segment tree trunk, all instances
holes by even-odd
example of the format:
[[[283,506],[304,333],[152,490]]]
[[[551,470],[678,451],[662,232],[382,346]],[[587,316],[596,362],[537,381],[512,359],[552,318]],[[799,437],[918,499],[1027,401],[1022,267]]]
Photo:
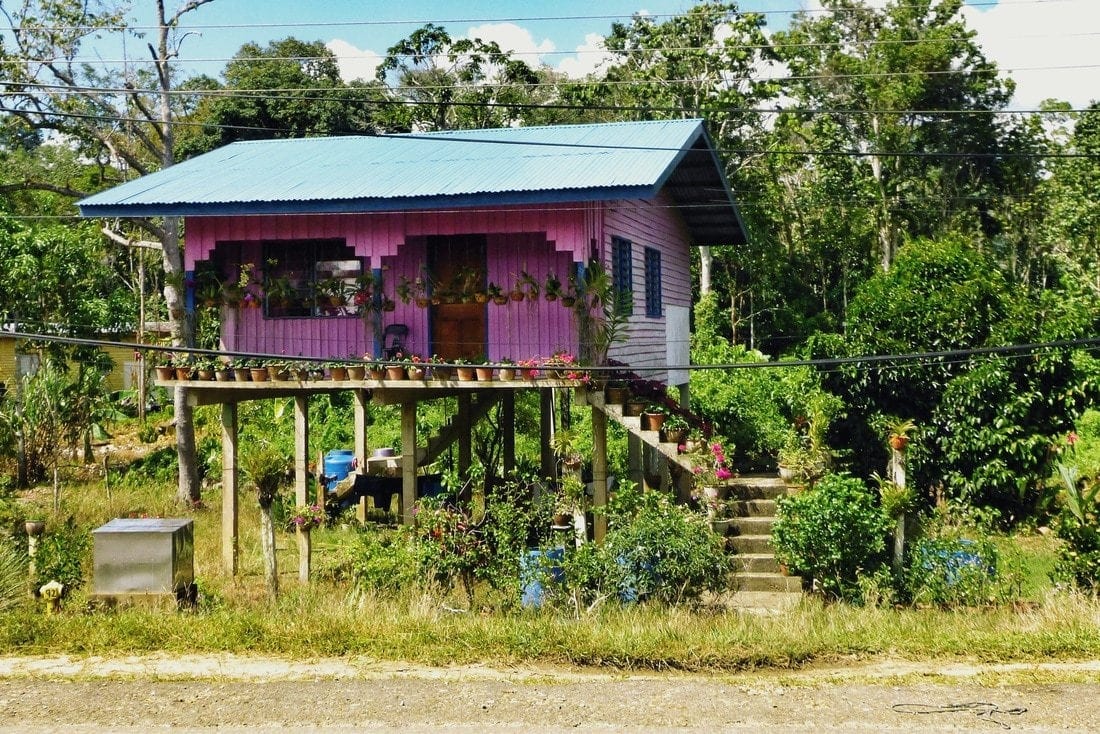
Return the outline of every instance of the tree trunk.
[[[260,523],[261,547],[263,559],[265,584],[269,600],[275,600],[278,595],[278,574],[275,544],[275,536],[273,519],[270,503],[266,507],[261,504]]]
[[[700,256],[700,296],[707,295],[712,289],[713,252],[710,246],[703,246],[699,248]]]

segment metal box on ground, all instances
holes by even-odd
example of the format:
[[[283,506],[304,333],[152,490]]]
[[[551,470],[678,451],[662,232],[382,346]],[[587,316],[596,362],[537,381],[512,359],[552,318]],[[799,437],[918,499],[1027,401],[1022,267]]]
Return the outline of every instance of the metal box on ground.
[[[114,519],[92,532],[94,544],[94,597],[113,600],[145,597],[172,598],[177,601],[194,600],[194,540],[193,521],[189,519],[151,519]]]

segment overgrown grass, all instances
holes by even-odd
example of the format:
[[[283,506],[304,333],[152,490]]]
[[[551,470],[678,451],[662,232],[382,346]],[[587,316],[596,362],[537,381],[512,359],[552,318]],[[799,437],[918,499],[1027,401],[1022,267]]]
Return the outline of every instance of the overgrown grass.
[[[71,516],[89,530],[113,517],[142,512],[195,519],[195,569],[203,596],[198,610],[185,612],[143,608],[95,610],[88,606],[84,589],[67,598],[63,614],[47,617],[30,600],[0,614],[0,653],[114,655],[158,651],[170,653],[234,652],[292,656],[298,658],[352,655],[433,665],[479,663],[501,666],[523,663],[665,670],[726,671],[756,668],[784,668],[885,655],[920,660],[1022,661],[1093,658],[1100,654],[1100,601],[1053,590],[1046,575],[1057,543],[1048,537],[998,538],[998,544],[1020,570],[1021,597],[1038,603],[952,610],[875,608],[825,604],[809,596],[790,611],[764,616],[717,608],[677,609],[658,606],[606,606],[578,620],[562,609],[505,613],[455,612],[446,598],[411,592],[394,599],[357,593],[346,577],[346,556],[355,531],[314,531],[314,567],[322,579],[304,587],[296,581],[297,553],[292,535],[280,533],[277,546],[284,593],[275,604],[265,600],[258,537],[258,513],[253,493],[241,492],[240,573],[233,578],[221,571],[220,497],[217,491],[206,492],[207,507],[183,513],[172,507],[173,486],[119,487],[108,500],[101,484],[63,488],[61,517]]]
[[[145,652],[243,652],[303,658],[352,655],[436,665],[480,662],[495,665],[530,663],[613,667],[625,669],[731,670],[766,667],[785,668],[817,662],[886,655],[922,660],[967,658],[985,661],[1092,658],[1100,653],[1100,603],[1068,594],[1052,596],[1036,609],[900,610],[824,605],[812,599],[779,616],[678,610],[656,607],[609,608],[580,620],[552,614],[483,615],[445,611],[433,598],[412,595],[397,601],[349,597],[344,588],[325,584],[289,590],[275,605],[264,604],[256,586],[246,583],[233,597],[188,614],[135,608],[106,612],[82,610],[79,598],[70,599],[66,613],[48,618],[30,605],[0,615],[0,650],[7,654],[65,653],[106,655]]]

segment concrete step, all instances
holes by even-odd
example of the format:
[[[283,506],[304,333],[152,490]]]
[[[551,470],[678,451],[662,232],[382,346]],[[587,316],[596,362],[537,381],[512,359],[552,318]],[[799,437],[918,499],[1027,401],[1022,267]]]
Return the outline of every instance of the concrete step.
[[[734,567],[737,572],[758,573],[779,573],[779,565],[773,554],[768,553],[747,553],[743,554],[738,554],[733,556]]]
[[[737,517],[774,517],[776,510],[776,504],[775,500],[767,499],[760,499],[736,500],[727,500],[728,514]]]
[[[775,521],[775,517],[736,517],[731,519],[731,533],[738,535],[763,536],[770,536]]]
[[[762,499],[773,500],[788,493],[788,485],[775,475],[739,475],[728,482],[729,489],[726,496],[731,499],[749,500]]]
[[[797,605],[802,597],[801,594],[769,591],[735,591],[725,593],[718,598],[718,603],[734,611],[748,614],[775,615],[791,609]]]
[[[800,594],[802,590],[802,580],[798,577],[782,575],[778,573],[756,572],[739,572],[733,574],[733,588],[738,591],[782,592],[796,594]]]
[[[726,538],[727,545],[737,554],[769,554],[773,553],[770,535],[765,534],[763,535],[741,534],[743,535],[733,535]]]

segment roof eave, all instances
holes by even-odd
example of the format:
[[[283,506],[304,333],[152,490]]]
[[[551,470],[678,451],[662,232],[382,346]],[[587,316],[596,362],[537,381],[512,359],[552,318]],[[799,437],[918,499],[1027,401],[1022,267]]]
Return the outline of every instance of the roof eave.
[[[357,213],[432,210],[450,208],[496,207],[532,204],[546,204],[654,197],[659,188],[654,186],[624,186],[584,189],[571,189],[523,192],[499,192],[447,196],[289,201],[259,201],[207,203],[201,202],[158,203],[148,204],[122,203],[98,205],[78,202],[80,212],[83,217],[182,217]]]

